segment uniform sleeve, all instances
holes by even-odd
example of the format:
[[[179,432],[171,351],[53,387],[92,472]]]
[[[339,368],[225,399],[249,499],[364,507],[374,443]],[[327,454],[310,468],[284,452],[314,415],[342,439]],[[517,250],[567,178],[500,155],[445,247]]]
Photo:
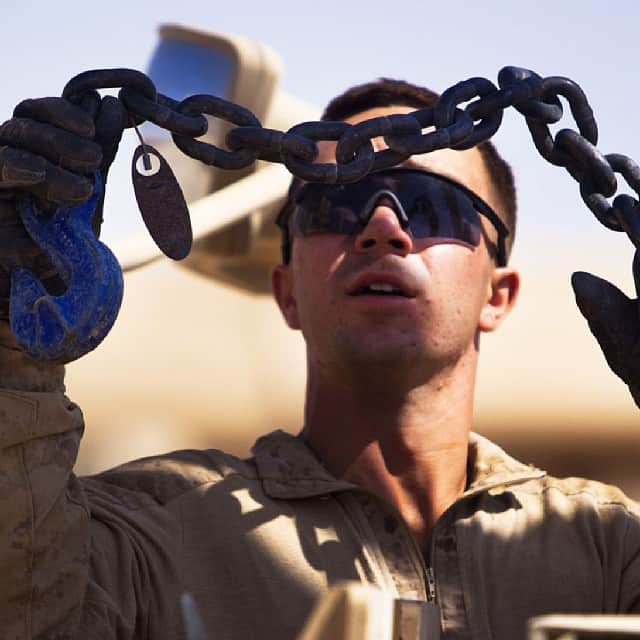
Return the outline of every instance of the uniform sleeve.
[[[173,570],[172,546],[177,536],[163,509],[147,496],[138,497],[134,506],[105,483],[77,478],[73,470],[84,426],[81,410],[64,395],[61,368],[46,372],[21,363],[22,353],[5,354],[5,347],[0,348],[0,406],[0,628],[2,637],[14,640],[61,638],[158,638],[179,637],[178,587]]]
[[[70,633],[77,624],[88,576],[89,541],[88,508],[82,492],[72,472],[83,428],[81,412],[61,392],[47,393],[22,392],[3,390],[0,394],[0,569],[0,625],[6,637],[20,639],[44,637],[49,635]]]
[[[619,613],[628,614],[640,614],[640,505],[637,505],[637,512],[631,514],[628,520],[624,543],[624,565],[621,578],[620,601]]]

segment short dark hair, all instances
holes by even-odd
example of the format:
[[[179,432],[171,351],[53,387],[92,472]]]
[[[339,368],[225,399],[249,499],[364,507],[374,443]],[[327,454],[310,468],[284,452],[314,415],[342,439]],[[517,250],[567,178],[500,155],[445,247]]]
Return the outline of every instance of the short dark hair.
[[[386,78],[381,78],[375,81],[351,87],[328,103],[321,118],[324,121],[340,121],[371,108],[401,105],[419,109],[436,105],[440,95],[428,88],[419,86],[405,81]],[[517,205],[514,177],[510,165],[501,157],[496,148],[489,140],[479,144],[477,148],[484,160],[501,205],[500,214],[509,232],[506,241],[506,256],[510,255],[516,231]],[[283,257],[286,263],[285,246],[290,242],[287,223],[282,214],[291,209],[291,201],[301,183],[298,179],[294,178],[279,220],[285,237],[283,243]]]

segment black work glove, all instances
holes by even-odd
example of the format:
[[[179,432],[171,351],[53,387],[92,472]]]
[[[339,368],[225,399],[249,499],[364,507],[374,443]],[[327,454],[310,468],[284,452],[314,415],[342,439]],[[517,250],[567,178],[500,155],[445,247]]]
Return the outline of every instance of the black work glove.
[[[615,286],[605,280],[586,272],[575,272],[572,276],[572,282],[577,304],[582,314],[587,320],[591,331],[596,338],[611,369],[627,384],[636,404],[640,409],[640,299],[630,299]],[[636,295],[640,295],[640,252],[636,251],[633,263],[633,272],[636,291]]]
[[[108,170],[115,156],[126,121],[126,112],[118,100],[110,96],[101,99],[97,92],[86,93],[78,106],[62,98],[43,98],[23,101],[14,110],[14,117],[0,126],[0,320],[8,317],[11,270],[17,266],[30,268],[52,295],[59,295],[64,292],[64,285],[47,258],[29,236],[23,225],[16,207],[16,198],[29,194],[33,197],[38,213],[49,216],[57,207],[77,205],[87,200],[92,192],[95,170],[100,171],[105,184]],[[93,221],[94,232],[98,235],[102,219],[104,191]]]

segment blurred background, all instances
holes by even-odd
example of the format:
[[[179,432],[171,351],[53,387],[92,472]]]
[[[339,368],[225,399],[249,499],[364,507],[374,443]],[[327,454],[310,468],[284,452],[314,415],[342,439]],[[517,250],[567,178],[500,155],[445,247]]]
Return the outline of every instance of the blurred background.
[[[101,5],[4,0],[2,50],[5,71],[0,101],[2,119],[9,118],[14,105],[28,96],[59,95],[69,78],[86,69],[112,67],[149,68],[158,45],[160,24],[174,23],[249,38],[244,62],[254,70],[250,80],[214,77],[196,92],[233,91],[269,125],[313,118],[329,99],[349,86],[385,76],[405,79],[441,91],[465,77],[486,76],[495,82],[501,66],[527,66],[542,75],[568,75],[584,88],[600,125],[599,149],[640,159],[637,73],[639,4],[633,0],[604,3],[598,1],[445,3],[418,2],[353,4],[328,0],[318,4],[291,2],[112,2]],[[264,202],[225,226],[243,193],[257,203],[254,183],[240,184],[234,199],[211,198],[193,205],[200,228],[216,229],[197,244],[191,260],[184,266],[162,259],[127,273],[124,305],[114,330],[96,352],[68,367],[68,394],[82,406],[88,425],[76,470],[91,473],[128,459],[178,448],[222,448],[245,456],[257,434],[277,428],[300,430],[304,387],[304,351],[301,337],[286,328],[269,296],[255,292],[264,289],[277,240],[270,221],[287,179],[275,173]],[[573,301],[569,275],[576,270],[593,271],[634,295],[631,273],[632,247],[626,236],[605,230],[582,204],[576,183],[563,171],[539,158],[520,115],[508,111],[494,142],[513,167],[518,187],[519,223],[513,261],[522,271],[523,289],[515,313],[498,333],[483,338],[474,427],[520,458],[561,475],[584,475],[617,484],[640,500],[640,416],[623,384],[610,372]],[[137,141],[129,129],[110,176],[102,237],[124,261],[148,248],[131,187],[130,160]],[[237,176],[209,176],[189,187],[192,204],[214,188],[220,196]],[[191,174],[187,165],[175,170],[185,181]],[[568,115],[553,130],[575,124]],[[170,82],[161,91],[186,89]],[[159,133],[144,129],[151,140]]]

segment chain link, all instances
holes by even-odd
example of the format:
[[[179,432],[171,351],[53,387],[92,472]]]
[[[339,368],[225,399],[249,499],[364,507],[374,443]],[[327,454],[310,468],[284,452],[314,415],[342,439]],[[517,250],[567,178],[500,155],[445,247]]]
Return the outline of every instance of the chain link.
[[[620,194],[610,203],[617,190],[616,174],[620,174],[636,194],[640,194],[640,167],[629,157],[618,154],[603,155],[597,148],[598,130],[594,114],[582,89],[572,80],[558,76],[543,78],[531,70],[505,66],[498,75],[498,88],[488,79],[477,77],[460,82],[445,90],[434,106],[415,110],[411,113],[372,118],[356,124],[322,121],[301,123],[284,132],[263,127],[255,115],[242,106],[212,95],[195,95],[178,102],[157,92],[153,82],[142,72],[126,69],[89,70],[73,78],[64,88],[63,97],[77,103],[99,89],[120,88],[119,97],[131,117],[131,127],[147,120],[171,132],[174,142],[186,155],[225,170],[243,169],[258,159],[283,163],[294,176],[309,182],[334,183],[355,182],[372,172],[392,167],[411,156],[445,148],[468,149],[489,139],[499,129],[505,108],[513,107],[524,116],[535,145],[541,156],[554,165],[562,167],[578,182],[583,200],[599,221],[609,229],[626,232],[635,246],[640,248],[640,201],[632,196]],[[207,114],[234,126],[226,134],[227,150],[197,139],[208,131]],[[563,129],[553,136],[548,126],[559,121],[564,113],[561,97],[568,102],[577,130]],[[318,162],[318,142],[336,142],[335,162]],[[387,148],[375,151],[372,140],[384,138]]]

